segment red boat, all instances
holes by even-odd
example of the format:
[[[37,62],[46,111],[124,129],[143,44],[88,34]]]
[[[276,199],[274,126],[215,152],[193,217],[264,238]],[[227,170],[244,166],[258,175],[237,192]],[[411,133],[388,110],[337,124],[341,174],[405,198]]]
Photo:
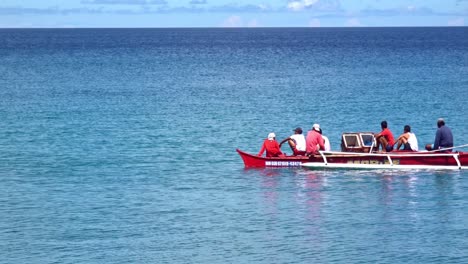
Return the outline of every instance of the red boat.
[[[468,152],[450,152],[455,148],[447,149],[449,152],[433,151],[394,151],[387,153],[377,153],[373,151],[375,146],[375,140],[372,133],[346,133],[342,135],[341,151],[337,152],[331,151],[322,151],[318,154],[310,156],[261,157],[256,155],[247,153],[238,149],[237,151],[243,160],[245,167],[303,167],[320,169],[329,168],[354,169],[468,169]]]

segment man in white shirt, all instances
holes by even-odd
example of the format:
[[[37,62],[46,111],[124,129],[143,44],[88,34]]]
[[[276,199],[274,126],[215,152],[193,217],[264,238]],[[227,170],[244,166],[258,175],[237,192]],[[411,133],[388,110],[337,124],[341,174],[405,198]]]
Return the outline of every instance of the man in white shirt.
[[[302,130],[300,127],[296,127],[298,128],[294,129],[294,134],[280,142],[280,146],[287,141],[291,148],[294,156],[303,155],[305,155],[306,151],[306,141],[304,135],[302,134]]]
[[[321,127],[319,133],[321,134],[324,141],[325,151],[331,151],[331,147],[330,142],[328,138],[329,137],[327,137],[322,134],[322,130]]]
[[[418,142],[416,137],[414,133],[411,132],[411,128],[409,125],[405,125],[403,134],[400,135],[397,140],[397,150],[399,150],[401,146],[403,146],[403,150],[410,151],[418,151]]]

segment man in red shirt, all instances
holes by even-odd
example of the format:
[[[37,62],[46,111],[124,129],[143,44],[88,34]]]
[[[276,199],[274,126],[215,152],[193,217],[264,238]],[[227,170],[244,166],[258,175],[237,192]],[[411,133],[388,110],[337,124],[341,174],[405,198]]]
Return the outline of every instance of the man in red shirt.
[[[266,157],[277,157],[284,156],[284,155],[281,151],[278,143],[275,139],[275,137],[276,137],[274,133],[269,133],[268,137],[264,142],[259,153],[258,152],[258,156],[262,156],[265,150],[266,150]]]
[[[318,153],[318,150],[325,150],[324,141],[321,134],[320,133],[320,128],[319,124],[314,124],[312,128],[313,129],[308,132],[306,139],[306,151],[307,155],[313,155]]]
[[[381,124],[382,131],[381,132],[374,135],[377,142],[377,146],[376,149],[378,150],[381,145],[382,147],[382,151],[385,152],[391,152],[393,149],[394,143],[395,143],[393,134],[392,133],[387,127],[388,126],[386,121],[382,121]]]

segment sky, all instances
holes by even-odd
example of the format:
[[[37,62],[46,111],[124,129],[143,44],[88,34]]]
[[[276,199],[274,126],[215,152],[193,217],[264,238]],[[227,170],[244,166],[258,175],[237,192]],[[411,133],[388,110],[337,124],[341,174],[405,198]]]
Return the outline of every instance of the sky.
[[[149,27],[153,28],[190,27],[377,27],[400,26],[468,26],[468,0],[0,0],[0,28],[88,28],[92,27],[119,28]]]

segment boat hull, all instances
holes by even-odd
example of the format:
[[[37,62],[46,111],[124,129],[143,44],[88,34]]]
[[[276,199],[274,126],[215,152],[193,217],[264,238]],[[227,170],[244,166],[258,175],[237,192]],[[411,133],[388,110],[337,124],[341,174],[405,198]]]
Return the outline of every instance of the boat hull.
[[[297,156],[275,157],[267,157],[259,156],[242,151],[238,149],[236,151],[238,152],[244,162],[245,167],[250,168],[276,167],[301,167],[303,163],[310,161],[309,157],[305,156]]]
[[[269,167],[303,167],[315,169],[337,168],[346,169],[468,169],[468,152],[439,153],[437,152],[393,152],[384,154],[374,153],[329,152],[324,152],[319,155],[314,155],[310,157],[304,156],[266,157],[262,157],[247,153],[237,149],[237,151],[243,160],[245,167],[249,168],[258,167],[256,168]]]

